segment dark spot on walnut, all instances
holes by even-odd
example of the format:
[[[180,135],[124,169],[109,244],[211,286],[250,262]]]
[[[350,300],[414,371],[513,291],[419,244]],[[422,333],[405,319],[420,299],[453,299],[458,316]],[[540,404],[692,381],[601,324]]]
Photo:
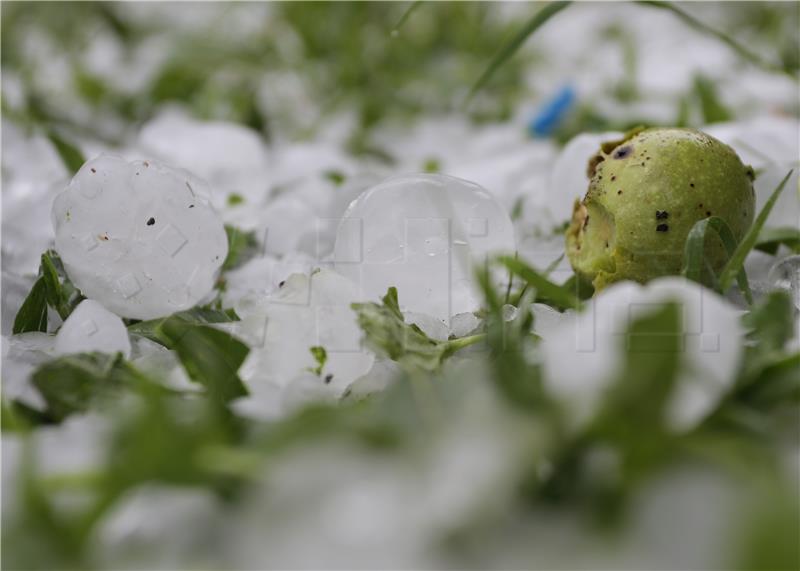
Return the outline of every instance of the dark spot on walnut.
[[[285,284],[285,280],[284,280],[279,283],[279,288],[282,288]]]
[[[194,204],[190,204],[188,208],[190,208],[190,209],[195,207],[195,206]]]
[[[620,195],[624,192],[622,190],[618,190],[617,193],[619,195]]]
[[[90,169],[92,173],[96,173],[96,169],[94,168],[90,168]]]
[[[333,378],[333,374],[328,373],[324,378],[324,382],[325,384],[329,384],[332,380]]]
[[[658,224],[656,228],[657,232],[666,232],[670,229],[669,228],[668,224],[661,223],[663,224]]]
[[[712,214],[713,213],[709,210],[710,211],[706,211],[706,216],[711,216]]]
[[[147,226],[151,226],[155,224],[155,219],[154,217],[150,217],[146,222]]]
[[[626,145],[615,150],[612,156],[615,159],[622,159],[627,157],[631,155],[633,151],[633,147],[629,145]]]
[[[696,185],[692,182],[688,185],[692,188],[696,187],[694,186]]]
[[[661,211],[657,210],[656,213],[656,219],[660,220],[669,218],[669,213],[666,211]]]
[[[615,181],[616,180],[616,176],[614,175],[613,176],[612,174],[611,181]]]

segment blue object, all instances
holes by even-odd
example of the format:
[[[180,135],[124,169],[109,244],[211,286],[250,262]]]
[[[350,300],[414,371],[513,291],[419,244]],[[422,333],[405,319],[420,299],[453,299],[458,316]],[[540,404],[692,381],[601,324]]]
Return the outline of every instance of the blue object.
[[[545,103],[531,120],[528,127],[531,134],[536,137],[545,137],[549,136],[563,119],[572,107],[576,99],[576,93],[572,86],[566,85],[551,99]]]

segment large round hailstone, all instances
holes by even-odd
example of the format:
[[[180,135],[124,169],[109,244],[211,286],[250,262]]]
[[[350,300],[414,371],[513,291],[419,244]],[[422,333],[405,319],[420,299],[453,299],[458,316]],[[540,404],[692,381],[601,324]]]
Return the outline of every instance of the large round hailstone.
[[[223,207],[230,192],[242,193],[251,200],[259,199],[267,190],[265,179],[267,156],[265,148],[259,136],[255,131],[236,123],[217,121],[200,121],[174,111],[167,111],[145,124],[139,135],[139,143],[146,152],[167,162],[195,173],[211,184],[215,192],[213,198],[215,207]]]
[[[489,192],[474,183],[444,175],[416,174],[391,178],[365,191],[348,208],[338,226],[334,257],[336,271],[354,281],[368,300],[379,300],[391,286],[397,287],[404,310],[427,314],[449,323],[451,315],[478,310],[482,299],[474,280],[475,264],[482,264],[491,253],[512,253],[515,249],[513,226],[507,212]]]
[[[668,410],[667,421],[677,431],[688,430],[697,425],[716,405],[733,382],[742,356],[744,333],[740,321],[740,311],[720,296],[694,282],[677,277],[664,277],[651,281],[645,286],[630,282],[620,282],[600,292],[582,312],[565,320],[543,336],[540,346],[547,389],[566,404],[576,424],[584,423],[597,411],[607,391],[624,366],[626,333],[633,321],[669,302],[680,304],[684,338],[681,368]]]
[[[337,394],[341,394],[350,383],[368,371],[372,365],[375,356],[361,347],[361,332],[350,304],[360,301],[356,287],[350,281],[330,270],[319,270],[311,275],[293,274],[270,297],[256,296],[237,304],[236,309],[242,320],[237,325],[236,333],[248,342],[252,349],[240,372],[251,390],[251,398],[243,401],[243,406],[256,409],[271,405],[265,401],[274,400],[276,388],[282,389],[300,375],[318,366],[309,348],[319,345],[326,350],[327,360],[317,382],[326,385]]]
[[[88,352],[114,353],[121,352],[127,358],[131,353],[131,344],[126,327],[120,318],[106,309],[99,303],[93,300],[87,299],[79,304],[66,320],[56,335],[55,346],[55,352],[61,355]]]
[[[52,215],[56,235],[55,246],[71,279],[86,296],[99,302],[119,316],[140,319],[151,319],[192,307],[212,290],[217,274],[227,254],[227,239],[222,221],[204,197],[205,185],[186,172],[151,161],[128,162],[118,157],[103,155],[84,164],[68,186],[54,201]]]

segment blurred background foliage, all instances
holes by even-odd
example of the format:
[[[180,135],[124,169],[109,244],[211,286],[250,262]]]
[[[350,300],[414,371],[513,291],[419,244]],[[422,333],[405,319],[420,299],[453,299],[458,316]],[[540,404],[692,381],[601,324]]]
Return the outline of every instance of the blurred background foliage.
[[[511,118],[520,108],[552,96],[529,78],[552,64],[534,41],[502,63],[478,95],[465,106],[466,95],[497,52],[507,44],[542,3],[508,5],[480,2],[383,3],[379,2],[297,2],[225,5],[182,3],[179,10],[165,2],[147,7],[103,2],[16,2],[3,4],[2,66],[20,81],[2,97],[5,113],[24,121],[63,125],[111,142],[121,141],[125,129],[140,125],[165,104],[185,105],[197,118],[241,122],[269,137],[309,138],[329,116],[344,112],[353,115],[348,147],[355,153],[381,154],[370,142],[371,128],[387,121],[408,121],[422,114],[464,113],[475,121],[499,121]],[[624,62],[624,76],[610,80],[603,93],[581,99],[554,134],[562,142],[579,132],[625,128],[635,123],[694,125],[726,120],[732,116],[714,82],[701,75],[678,103],[670,122],[643,115],[620,118],[604,110],[596,98],[634,107],[643,96],[637,85],[638,50],[630,30],[635,21],[623,21],[598,29],[598,43],[617,44]],[[795,78],[798,72],[798,3],[741,2],[732,10],[715,7],[715,27]],[[569,9],[558,17],[569,18]],[[76,113],[76,102],[85,109]]]

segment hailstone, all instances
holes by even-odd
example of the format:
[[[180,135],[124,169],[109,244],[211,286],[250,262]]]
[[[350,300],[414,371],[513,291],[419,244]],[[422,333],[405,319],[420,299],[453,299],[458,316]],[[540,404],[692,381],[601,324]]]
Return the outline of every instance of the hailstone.
[[[153,161],[128,162],[118,157],[102,155],[83,165],[65,190],[55,198],[52,211],[52,220],[55,231],[55,247],[62,259],[69,277],[85,295],[122,317],[148,319],[159,317],[194,306],[212,290],[218,272],[227,255],[227,238],[221,219],[207,201],[205,185],[188,173]]]
[[[374,355],[361,347],[361,332],[350,304],[360,301],[355,284],[332,271],[323,269],[309,275],[294,274],[287,278],[280,288],[268,297],[256,296],[242,300],[235,308],[242,319],[237,325],[236,333],[251,345],[251,352],[242,367],[241,374],[251,391],[252,399],[259,406],[267,406],[274,397],[276,387],[282,389],[303,373],[319,366],[309,348],[321,345],[328,355],[317,382],[328,385],[332,391],[341,394],[351,382],[368,371],[374,360]]]
[[[601,291],[582,313],[569,315],[548,329],[540,344],[545,386],[568,407],[576,426],[590,419],[597,410],[604,396],[624,365],[626,332],[633,321],[669,301],[680,305],[683,331],[682,365],[667,413],[668,421],[675,430],[681,431],[693,428],[712,410],[732,384],[743,353],[744,331],[740,321],[741,312],[716,293],[694,282],[678,277],[661,277],[644,286],[631,282],[621,282]]]
[[[449,324],[451,316],[479,309],[482,297],[475,284],[474,275],[476,264],[485,263],[487,256],[497,253],[512,253],[515,249],[514,231],[508,213],[491,194],[476,184],[450,176],[429,174],[416,174],[391,178],[367,190],[351,203],[338,226],[334,257],[336,271],[358,284],[365,298],[378,301],[392,285],[398,288],[405,310],[430,315]]]
[[[736,240],[740,240],[752,223],[755,206],[752,168],[743,164],[732,148],[704,133],[690,129],[659,128],[631,132],[625,139],[604,144],[589,164],[590,186],[583,201],[575,203],[571,224],[566,235],[567,254],[575,271],[593,282],[597,290],[610,283],[627,279],[644,282],[659,276],[679,274],[682,268],[685,239],[696,222],[711,216],[721,217],[730,228]],[[721,242],[712,236],[706,258],[715,271],[720,271],[727,259],[727,254]]]
[[[106,309],[99,303],[93,300],[87,299],[79,304],[68,317],[56,335],[55,346],[55,352],[61,355],[86,352],[93,352],[112,353],[121,352],[127,358],[131,353],[131,344],[126,327],[120,318]]]

